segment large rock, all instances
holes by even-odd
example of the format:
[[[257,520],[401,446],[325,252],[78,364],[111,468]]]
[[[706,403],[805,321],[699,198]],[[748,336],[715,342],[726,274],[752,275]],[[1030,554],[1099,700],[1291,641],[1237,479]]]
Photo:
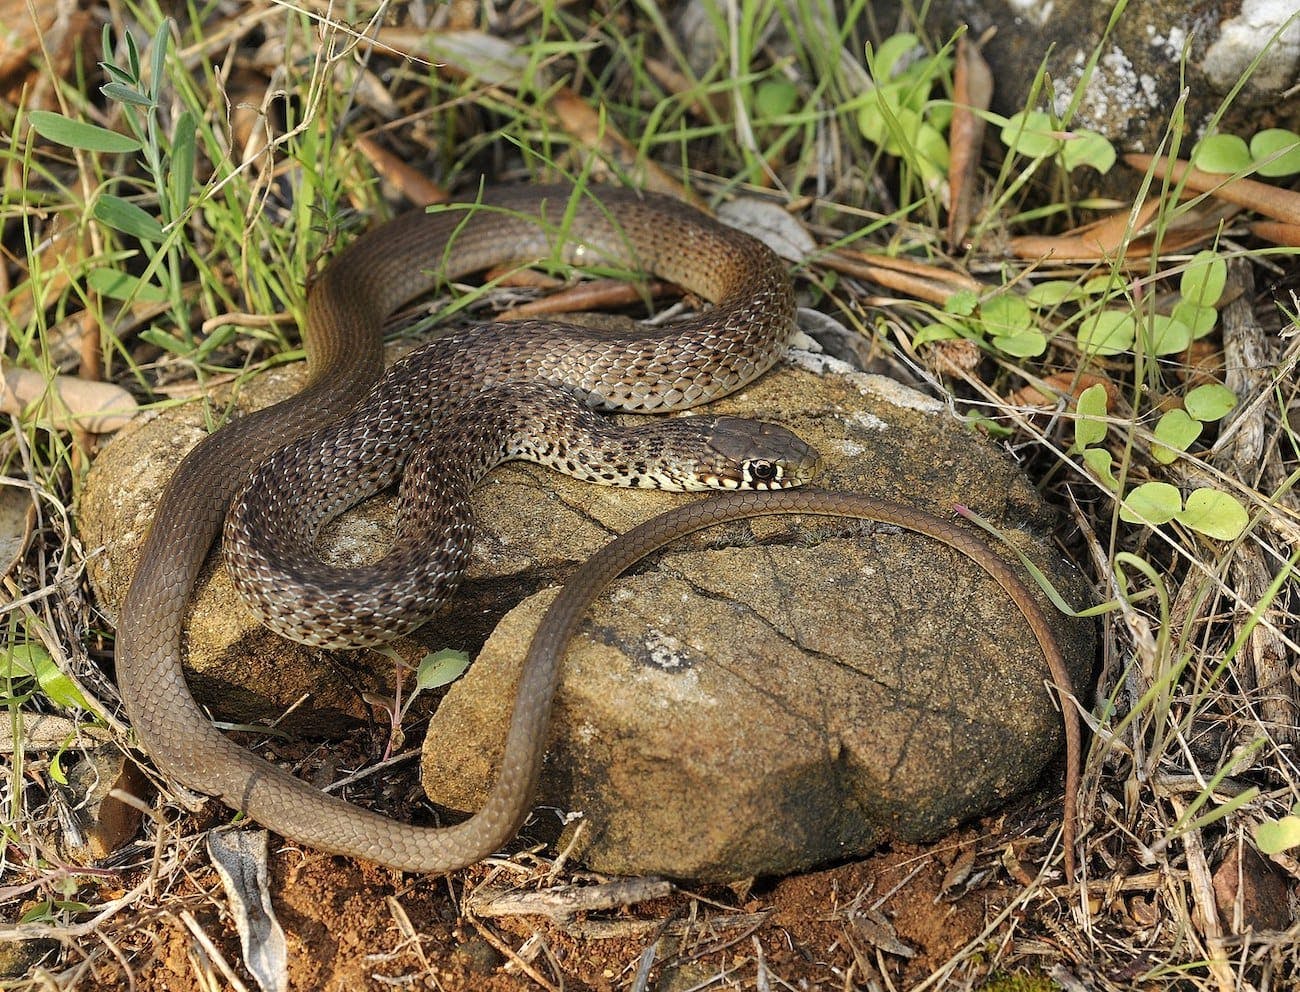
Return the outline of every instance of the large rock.
[[[735,524],[680,542],[657,567],[625,580],[600,602],[566,662],[541,801],[585,816],[575,855],[602,870],[716,878],[785,871],[862,851],[884,839],[930,837],[1031,784],[1059,746],[1059,716],[1045,690],[1042,656],[1011,601],[970,563],[924,537],[840,521],[771,519]],[[497,470],[475,496],[480,529],[467,582],[444,616],[400,648],[409,660],[437,646],[477,650],[507,612],[517,606],[439,710],[426,746],[424,781],[435,801],[451,809],[473,810],[493,775],[517,664],[550,590],[599,547],[642,520],[699,496],[608,489],[574,482],[534,465]],[[827,461],[820,485],[896,498],[943,512],[965,502],[999,523],[1075,602],[1083,602],[1082,584],[1041,538],[1056,521],[1007,456],[951,418],[941,405],[883,378],[823,369],[823,361],[796,352],[805,368],[781,368],[709,411],[782,422],[816,444]],[[187,635],[189,677],[198,698],[227,720],[276,718],[305,694],[290,726],[311,734],[338,733],[340,719],[363,714],[360,690],[391,688],[391,665],[373,652],[334,655],[285,642],[265,630],[244,610],[221,568],[210,562],[198,589]],[[103,547],[91,575],[109,613],[119,604],[162,484],[180,455],[204,433],[203,411],[189,408],[142,418],[100,454],[79,507],[86,544]],[[375,557],[391,530],[392,500],[380,499],[344,517],[327,536],[326,554],[339,562]],[[240,391],[239,410],[265,405],[298,388],[302,371],[291,367],[261,378]],[[1092,655],[1089,627],[1057,619],[1058,631],[1081,684]]]
[[[846,521],[765,519],[725,527],[683,541],[652,568],[623,579],[599,599],[564,662],[539,802],[563,813],[582,813],[570,854],[599,871],[716,879],[789,871],[865,851],[886,839],[929,839],[1031,785],[1059,746],[1060,717],[1045,689],[1042,654],[1013,603],[976,565],[926,537]],[[827,461],[820,485],[891,497],[942,513],[965,502],[1010,530],[1017,544],[1078,604],[1085,594],[1076,574],[1039,536],[1053,520],[1009,458],[949,417],[942,406],[879,377],[786,370],[711,408],[717,412],[780,419],[818,447]],[[435,802],[458,811],[478,808],[495,773],[521,659],[552,590],[521,604],[499,625],[467,675],[443,700],[426,739],[423,768],[425,789]],[[583,558],[609,537],[675,500],[597,489],[528,470],[489,486],[482,502],[485,523],[532,516],[543,501],[550,524],[528,537],[536,559]],[[1093,652],[1090,627],[1052,615],[1078,684],[1085,684]],[[569,815],[539,820],[534,829],[546,834]]]

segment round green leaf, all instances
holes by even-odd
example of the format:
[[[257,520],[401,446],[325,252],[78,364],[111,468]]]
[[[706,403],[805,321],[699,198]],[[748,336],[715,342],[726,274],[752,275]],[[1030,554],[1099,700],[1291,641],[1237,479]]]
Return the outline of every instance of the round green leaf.
[[[1237,396],[1225,386],[1217,383],[1212,383],[1194,387],[1184,398],[1184,407],[1189,415],[1199,421],[1212,422],[1221,419],[1237,405]]]
[[[947,142],[942,133],[928,123],[921,122],[915,137],[915,152],[921,158],[922,172],[933,171],[939,179],[946,177],[949,164],[949,150]],[[933,166],[928,171],[926,165]]]
[[[1032,286],[1023,298],[1030,306],[1038,308],[1048,308],[1057,306],[1065,302],[1079,299],[1083,294],[1082,289],[1077,282],[1066,280],[1048,280]]]
[[[1040,332],[1036,330],[1028,330],[1009,334],[1005,334],[994,337],[991,343],[999,350],[1006,354],[1021,358],[1041,356],[1046,350],[1047,346],[1046,337]]]
[[[1172,409],[1163,414],[1154,431],[1157,442],[1152,449],[1153,457],[1162,464],[1169,464],[1176,460],[1179,454],[1187,450],[1201,434],[1204,425],[1192,418],[1183,409]]]
[[[1268,855],[1279,854],[1300,846],[1300,816],[1288,815],[1274,821],[1264,821],[1257,826],[1255,832],[1255,841],[1261,853]]]
[[[1219,301],[1226,285],[1227,271],[1226,261],[1215,252],[1206,250],[1198,252],[1189,262],[1180,277],[1179,293],[1184,300],[1200,306],[1212,306]]]
[[[1151,482],[1136,487],[1123,500],[1120,509],[1120,518],[1129,523],[1155,525],[1163,524],[1173,519],[1183,509],[1180,493],[1174,486],[1159,482]]]
[[[1088,166],[1103,174],[1109,171],[1116,161],[1116,152],[1113,145],[1101,134],[1090,131],[1077,131],[1062,144],[1062,160],[1067,172],[1082,166]]]
[[[1150,316],[1148,327],[1149,332],[1148,349],[1154,355],[1166,355],[1180,353],[1187,349],[1192,339],[1191,329],[1176,318],[1159,314]]]
[[[1106,356],[1121,354],[1132,348],[1136,332],[1136,323],[1130,312],[1117,310],[1104,310],[1082,321],[1077,332],[1078,345],[1082,351],[1088,354]]]
[[[1107,395],[1103,385],[1095,384],[1082,391],[1077,401],[1077,419],[1075,423],[1075,445],[1082,449],[1100,443],[1105,437],[1107,426],[1105,419],[1107,411]]]
[[[1200,488],[1189,494],[1186,509],[1176,515],[1178,520],[1185,525],[1209,537],[1221,540],[1234,540],[1243,532],[1248,522],[1247,510],[1235,497],[1217,490],[1208,488]]]
[[[957,339],[961,336],[949,326],[938,323],[934,323],[922,327],[914,332],[912,340],[914,347],[933,342]]]
[[[943,309],[945,313],[963,316],[972,315],[979,304],[978,294],[970,290],[961,290],[951,295],[945,300]]]
[[[1033,158],[1044,157],[1055,153],[1062,142],[1048,115],[1040,111],[1023,111],[1011,116],[999,135],[1004,145],[1023,155]]]
[[[1217,134],[1202,140],[1193,151],[1192,162],[1198,168],[1204,171],[1214,173],[1234,173],[1248,171],[1252,163],[1251,155],[1245,141],[1237,135]]]
[[[754,108],[756,115],[760,120],[783,116],[792,112],[798,100],[798,90],[791,81],[781,78],[766,81],[759,85],[754,98]]]
[[[1034,327],[1034,318],[1031,309],[1023,299],[1010,293],[1004,293],[981,302],[979,309],[979,321],[984,330],[992,336],[1019,334]]]
[[[1171,315],[1174,319],[1188,327],[1193,339],[1199,339],[1210,333],[1217,323],[1218,313],[1213,306],[1199,306],[1186,300],[1182,300],[1174,305]]]
[[[1108,449],[1096,447],[1084,448],[1082,456],[1086,465],[1114,492],[1119,492],[1119,483],[1112,471],[1112,457]]]
[[[1300,135],[1285,129],[1272,128],[1258,132],[1250,141],[1250,154],[1257,164],[1257,173],[1264,177],[1283,177],[1300,173]]]
[[[919,45],[919,38],[913,33],[899,33],[886,38],[877,48],[868,44],[867,63],[877,81],[887,80],[896,74],[896,67],[901,60]]]

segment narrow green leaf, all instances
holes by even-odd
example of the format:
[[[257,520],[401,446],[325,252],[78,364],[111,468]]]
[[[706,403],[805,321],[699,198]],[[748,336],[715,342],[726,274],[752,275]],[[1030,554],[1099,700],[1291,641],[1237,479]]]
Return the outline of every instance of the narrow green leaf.
[[[1249,519],[1245,508],[1234,496],[1211,488],[1200,488],[1189,494],[1186,509],[1176,515],[1179,522],[1207,536],[1220,540],[1234,540],[1244,531]]]
[[[196,141],[197,120],[191,111],[187,109],[178,117],[174,131],[171,150],[170,177],[172,218],[179,217],[184,213],[193,189],[197,156]]]
[[[141,148],[140,142],[133,138],[87,122],[75,120],[53,112],[33,110],[28,115],[28,120],[35,131],[48,140],[65,146],[94,152],[113,153],[122,153],[135,151]]]
[[[1157,526],[1172,520],[1182,509],[1182,503],[1179,491],[1173,486],[1166,483],[1152,482],[1137,486],[1123,499],[1120,510],[1121,519],[1129,523]]]
[[[148,96],[131,87],[116,81],[112,81],[101,85],[100,90],[105,97],[122,103],[145,108],[150,108],[154,106],[153,100]]]
[[[155,103],[160,97],[165,76],[165,61],[170,41],[170,31],[172,23],[169,18],[163,18],[160,23],[151,42],[151,70],[149,82],[149,91]]]
[[[130,274],[113,268],[102,267],[93,269],[87,274],[87,285],[94,291],[109,298],[125,302],[136,301],[151,303],[161,303],[166,301],[167,293],[162,287],[153,283],[145,282]]]
[[[158,220],[138,206],[119,197],[109,194],[101,194],[94,204],[93,214],[96,218],[110,227],[144,241],[156,244],[163,240],[163,230]]]

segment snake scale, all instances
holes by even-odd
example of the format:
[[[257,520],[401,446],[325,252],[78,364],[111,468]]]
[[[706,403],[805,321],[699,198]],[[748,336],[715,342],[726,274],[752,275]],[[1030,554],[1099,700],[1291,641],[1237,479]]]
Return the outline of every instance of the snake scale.
[[[579,569],[542,621],[526,657],[498,776],[482,809],[460,824],[429,829],[400,823],[326,795],[232,742],[214,727],[188,691],[182,668],[182,631],[188,600],[233,499],[248,485],[226,531],[255,577],[243,591],[273,623],[281,605],[255,575],[284,550],[276,540],[258,543],[264,521],[289,544],[311,539],[324,522],[398,478],[410,458],[402,493],[417,502],[398,525],[390,565],[425,569],[399,593],[383,591],[386,603],[416,607],[417,620],[393,620],[383,640],[422,621],[454,588],[472,527],[467,496],[478,476],[505,457],[531,457],[597,481],[665,486],[661,471],[626,454],[616,479],[552,439],[529,447],[515,423],[496,427],[497,410],[515,405],[524,413],[573,396],[562,430],[582,430],[589,409],[664,412],[692,407],[733,391],[765,372],[778,358],[793,327],[794,295],[782,262],[760,242],[667,197],[602,188],[598,200],[559,186],[489,189],[473,206],[403,215],[357,238],[309,287],[304,338],[310,374],[303,390],[280,404],[239,418],[204,439],[181,463],[165,488],[120,615],[115,659],[120,692],[141,746],[162,772],[302,844],[406,870],[443,873],[483,859],[511,839],[531,807],[561,658],[583,612],[609,581],[641,558],[681,535],[727,520],[776,513],[803,513],[875,520],[925,534],[972,558],[1013,598],[1040,644],[1062,704],[1067,746],[1064,854],[1072,876],[1080,741],[1068,671],[1040,606],[1012,569],[972,531],[916,508],[859,495],[803,489],[752,491],[801,484],[815,465],[815,452],[781,429],[724,418],[682,418],[665,423],[706,422],[695,446],[723,447],[730,466],[709,471],[713,488],[747,487],[668,512],[618,538]],[[715,304],[691,319],[623,336],[541,321],[473,326],[443,338],[382,371],[382,325],[397,308],[436,286],[491,267],[555,259],[642,269],[682,286]],[[321,603],[368,613],[377,589],[365,581],[362,596],[310,561],[288,570],[304,589],[283,628],[293,636],[331,645],[348,636],[352,621],[330,621]],[[294,485],[308,474],[304,462],[342,482],[340,490],[304,501]],[[448,456],[474,463],[448,483]],[[490,452],[475,452],[474,429],[488,431]],[[429,497],[410,477],[443,484]]]

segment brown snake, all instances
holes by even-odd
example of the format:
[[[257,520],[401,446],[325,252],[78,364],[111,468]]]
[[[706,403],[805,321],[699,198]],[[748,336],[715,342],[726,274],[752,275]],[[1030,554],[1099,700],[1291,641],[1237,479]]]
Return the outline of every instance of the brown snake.
[[[766,371],[779,357],[793,324],[794,302],[788,275],[775,255],[757,241],[668,198],[602,188],[599,199],[572,197],[568,188],[529,187],[485,193],[485,209],[411,213],[364,234],[327,267],[310,289],[304,338],[310,368],[307,386],[290,400],[234,421],[202,442],[184,459],[167,485],[122,609],[117,636],[117,671],[121,694],[141,745],[165,775],[221,800],[288,838],[324,851],[352,855],[403,870],[446,872],[483,859],[512,838],[531,807],[561,658],[583,612],[613,577],[660,546],[699,528],[739,518],[778,513],[803,513],[870,519],[926,534],[974,560],[1012,596],[1040,644],[1062,703],[1067,749],[1066,800],[1063,843],[1067,870],[1073,877],[1080,738],[1068,672],[1041,607],[1013,570],[972,531],[912,507],[859,495],[809,490],[727,493],[661,515],[618,538],[579,569],[542,620],[525,660],[499,774],[482,809],[460,824],[435,829],[407,826],[326,795],[226,739],[211,723],[189,693],[182,669],[182,625],[197,575],[236,492],[270,454],[295,442],[334,459],[339,445],[361,440],[366,450],[344,473],[358,481],[342,495],[325,497],[308,531],[394,479],[419,433],[472,400],[484,388],[509,391],[517,380],[563,384],[590,407],[658,412],[691,407],[733,391]],[[489,267],[554,258],[642,268],[715,302],[698,317],[634,335],[609,335],[547,322],[472,327],[435,341],[429,355],[404,361],[382,377],[382,324],[396,308],[438,285]],[[404,383],[401,403],[387,400],[398,376],[409,380],[413,362],[428,378]],[[456,517],[448,545],[466,538],[469,524]],[[369,389],[367,421],[348,414]],[[435,571],[448,565],[435,553]],[[430,412],[412,413],[418,401]]]

